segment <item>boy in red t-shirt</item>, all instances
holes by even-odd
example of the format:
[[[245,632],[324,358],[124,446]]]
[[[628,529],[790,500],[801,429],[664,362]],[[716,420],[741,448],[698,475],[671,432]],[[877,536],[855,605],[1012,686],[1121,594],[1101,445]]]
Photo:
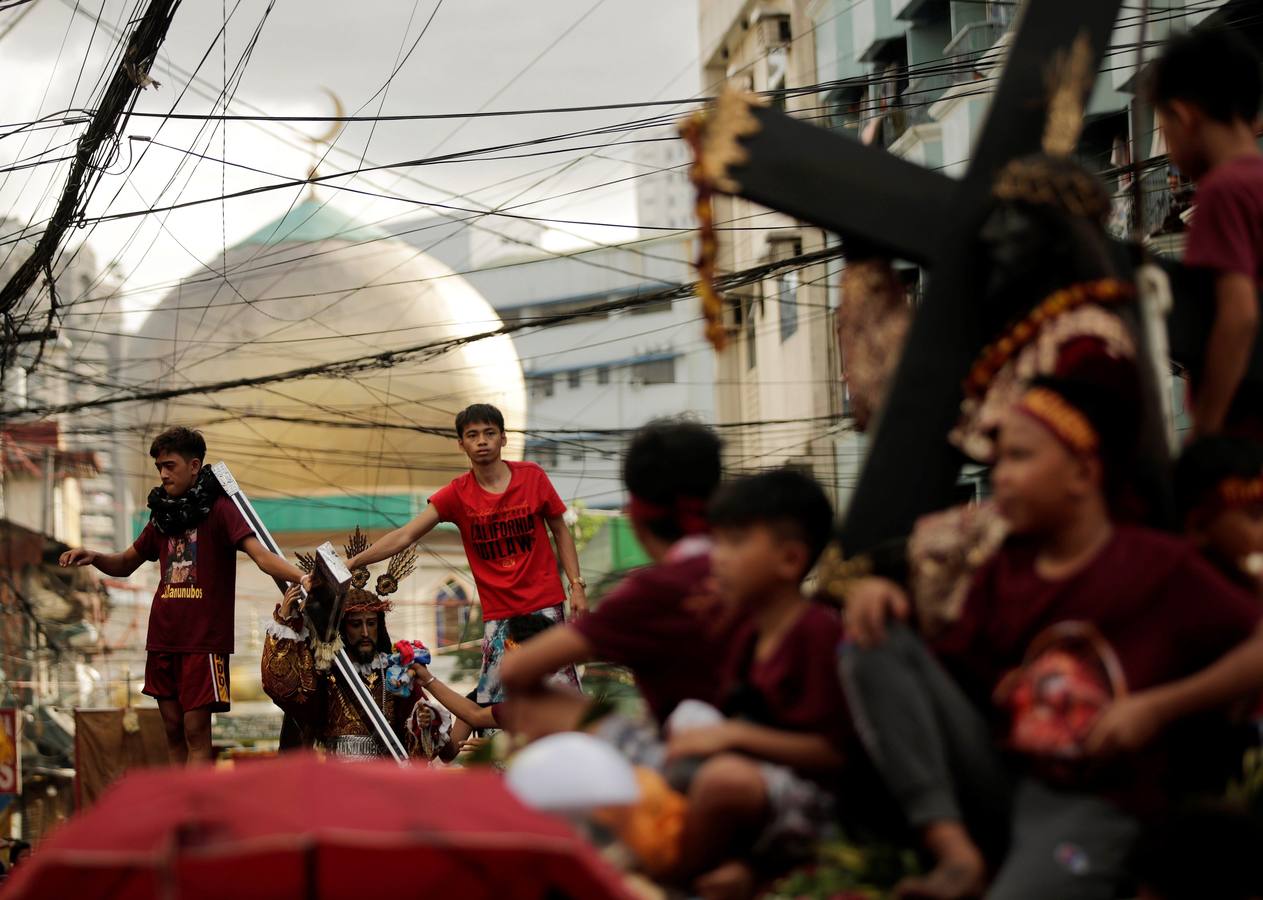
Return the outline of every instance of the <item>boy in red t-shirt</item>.
[[[1195,435],[1213,434],[1226,428],[1263,430],[1263,388],[1244,380],[1255,345],[1259,318],[1258,288],[1263,277],[1263,158],[1255,134],[1263,86],[1259,57],[1247,41],[1228,30],[1215,29],[1195,32],[1172,40],[1154,66],[1149,92],[1173,162],[1185,174],[1198,182],[1195,208],[1184,257],[1185,264],[1214,271],[1216,309],[1201,372],[1194,372],[1192,413]]]
[[[694,879],[702,894],[751,886],[757,869],[786,862],[786,855],[820,838],[833,821],[842,768],[858,748],[836,672],[836,652],[843,633],[837,611],[808,601],[800,586],[828,541],[833,515],[827,496],[810,476],[788,468],[745,477],[720,489],[709,508],[714,541],[711,561],[718,595],[745,613],[746,619],[732,639],[727,662],[719,674],[724,696],[720,707],[726,718],[719,724],[689,728],[672,727],[667,744],[668,761],[702,760],[688,788],[688,809],[681,844],[680,878]]]
[[[502,678],[509,691],[529,690],[561,666],[599,660],[629,667],[655,721],[662,726],[681,700],[691,698],[718,704],[720,685],[716,675],[726,656],[732,630],[729,616],[719,614],[705,600],[711,548],[704,506],[721,479],[721,442],[712,430],[696,422],[662,419],[640,428],[630,443],[623,464],[623,479],[631,497],[628,510],[637,540],[654,563],[627,575],[588,616],[529,642],[504,662]]]
[[[538,612],[559,623],[564,620],[564,600],[569,597],[572,615],[579,617],[586,611],[585,581],[581,577],[575,544],[564,519],[565,507],[543,470],[534,463],[505,461],[500,457],[507,440],[502,413],[490,404],[474,404],[456,415],[457,441],[470,460],[471,469],[431,496],[425,510],[407,524],[390,532],[347,562],[350,568],[364,567],[412,546],[442,521],[457,525],[477,588],[484,622],[483,657],[476,697],[481,705],[497,704],[505,699],[499,670],[511,617]],[[571,665],[559,673],[578,689],[578,676]],[[558,571],[559,558],[570,588],[564,593]],[[557,546],[555,558],[547,535],[550,531]]]
[[[145,561],[159,561],[161,577],[149,615],[144,693],[156,699],[162,716],[171,760],[184,764],[211,759],[211,713],[229,710],[228,656],[234,652],[236,551],[246,552],[264,574],[297,584],[302,578],[302,570],[265,549],[203,462],[207,446],[200,432],[176,426],[159,434],[149,449],[162,482],[148,497],[151,518],[133,545],[120,553],[106,554],[79,548],[66,551],[59,560],[62,566],[92,565],[109,576],[128,577]]]
[[[1212,732],[1194,730],[1195,716],[1209,716],[1263,688],[1263,635],[1260,604],[1213,569],[1188,543],[1170,535],[1112,522],[1109,498],[1128,470],[1136,430],[1134,392],[1094,383],[1039,379],[1002,421],[993,481],[997,506],[1010,528],[1010,538],[977,573],[961,615],[930,648],[901,623],[882,620],[908,618],[910,607],[895,585],[871,579],[847,593],[848,642],[842,657],[842,675],[871,758],[938,864],[928,875],[904,885],[901,896],[1019,898],[1115,898],[1142,820],[1164,809],[1205,767],[1177,762],[1216,758]]]

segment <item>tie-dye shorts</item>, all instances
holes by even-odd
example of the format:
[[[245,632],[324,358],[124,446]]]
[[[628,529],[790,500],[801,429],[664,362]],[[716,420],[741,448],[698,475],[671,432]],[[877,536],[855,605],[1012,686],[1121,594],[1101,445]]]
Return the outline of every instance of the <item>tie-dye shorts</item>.
[[[505,697],[500,678],[500,664],[506,650],[514,647],[510,635],[510,628],[515,619],[508,618],[486,622],[484,626],[484,636],[482,644],[482,665],[475,698],[479,704],[486,705],[503,702]],[[549,676],[547,684],[580,690],[580,682],[576,668],[571,664]],[[562,603],[551,607],[526,615],[533,616],[542,616],[557,624],[562,624],[566,620]]]

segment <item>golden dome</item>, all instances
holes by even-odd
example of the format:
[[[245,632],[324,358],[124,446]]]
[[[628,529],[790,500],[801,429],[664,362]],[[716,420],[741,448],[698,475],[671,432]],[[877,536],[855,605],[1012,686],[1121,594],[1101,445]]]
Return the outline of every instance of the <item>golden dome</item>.
[[[127,347],[128,375],[153,387],[205,384],[270,374],[405,349],[494,330],[502,321],[482,296],[446,266],[405,243],[352,223],[334,208],[309,199],[182,282],[153,309]],[[201,427],[208,443],[208,462],[226,459],[239,482],[253,495],[291,496],[393,492],[437,488],[469,466],[454,440],[454,414],[469,403],[488,402],[500,407],[511,430],[525,425],[525,391],[520,363],[510,337],[499,336],[464,344],[428,359],[423,355],[344,376],[328,374],[180,398],[136,411],[149,433],[173,423]],[[510,440],[511,455],[519,459],[522,441]]]

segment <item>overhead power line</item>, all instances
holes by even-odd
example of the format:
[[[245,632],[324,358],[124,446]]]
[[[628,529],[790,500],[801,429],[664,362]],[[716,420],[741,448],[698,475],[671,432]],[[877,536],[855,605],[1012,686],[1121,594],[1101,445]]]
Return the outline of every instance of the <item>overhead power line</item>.
[[[254,387],[321,376],[346,377],[362,372],[392,367],[408,361],[435,358],[458,347],[531,328],[549,327],[582,318],[666,300],[680,299],[693,294],[694,284],[688,283],[636,296],[596,303],[582,309],[524,322],[504,325],[487,331],[346,359],[257,376],[183,387],[121,394],[68,404],[28,408],[24,414],[39,417],[141,401],[154,402],[192,395],[203,395],[241,388]],[[722,292],[754,283],[784,270],[801,268],[841,257],[842,249],[835,246],[734,272],[717,279],[716,288]]]
[[[133,34],[123,57],[96,113],[80,141],[59,202],[48,226],[35,248],[0,292],[0,313],[8,313],[33,285],[40,274],[49,268],[63,238],[80,212],[86,199],[83,195],[84,182],[93,166],[93,160],[106,142],[116,137],[130,105],[134,103],[137,92],[149,83],[148,72],[181,0],[152,0]]]

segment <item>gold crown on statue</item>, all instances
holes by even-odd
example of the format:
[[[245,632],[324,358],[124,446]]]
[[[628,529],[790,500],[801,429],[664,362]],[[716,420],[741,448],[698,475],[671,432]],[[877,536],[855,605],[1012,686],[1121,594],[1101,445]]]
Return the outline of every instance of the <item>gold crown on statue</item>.
[[[1075,216],[1104,222],[1111,210],[1109,193],[1095,176],[1070,159],[1083,128],[1085,102],[1093,85],[1092,48],[1086,34],[1080,34],[1070,46],[1055,57],[1047,76],[1048,96],[1041,154],[1011,160],[999,173],[993,187],[993,195],[999,199],[1055,208]]]

